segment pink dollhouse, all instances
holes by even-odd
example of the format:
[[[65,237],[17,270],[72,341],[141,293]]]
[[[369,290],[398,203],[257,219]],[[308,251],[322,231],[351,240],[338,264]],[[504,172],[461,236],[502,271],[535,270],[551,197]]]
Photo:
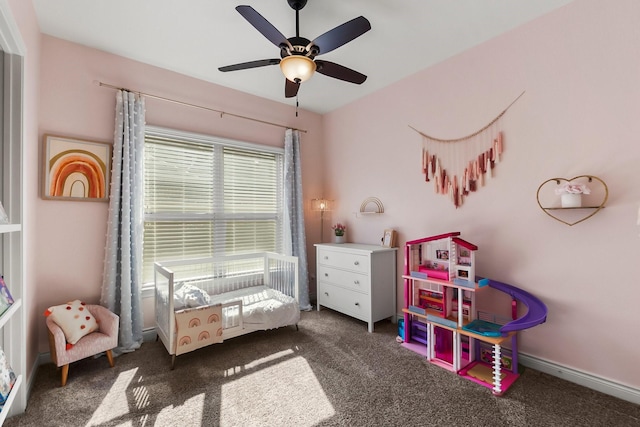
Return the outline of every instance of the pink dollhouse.
[[[405,247],[404,294],[404,329],[403,346],[423,355],[432,363],[442,367],[489,388],[497,395],[502,395],[518,377],[517,344],[517,332],[545,322],[548,309],[539,299],[525,291],[516,287],[476,276],[475,253],[479,247],[460,238],[459,231],[406,242]],[[490,313],[479,311],[476,305],[476,293],[490,288],[507,293],[512,297],[511,317],[503,317]],[[518,317],[518,301],[529,309],[525,315]]]

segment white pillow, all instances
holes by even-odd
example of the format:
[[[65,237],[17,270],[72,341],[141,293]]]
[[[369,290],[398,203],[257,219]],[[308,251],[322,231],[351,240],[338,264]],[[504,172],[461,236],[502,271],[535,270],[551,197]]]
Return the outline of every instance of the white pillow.
[[[174,310],[178,310],[186,308],[198,307],[210,304],[210,297],[205,291],[193,285],[187,284],[183,284],[174,294]]]
[[[55,323],[63,330],[66,339],[69,344],[76,344],[81,338],[90,333],[98,330],[99,326],[96,320],[86,307],[85,303],[79,300],[75,300],[65,304],[49,307],[45,312],[45,316],[50,316]]]

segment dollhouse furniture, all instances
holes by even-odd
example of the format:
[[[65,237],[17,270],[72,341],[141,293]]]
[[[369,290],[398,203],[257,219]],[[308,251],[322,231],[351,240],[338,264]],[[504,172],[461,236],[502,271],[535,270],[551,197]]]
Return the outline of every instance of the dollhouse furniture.
[[[300,318],[298,294],[298,257],[266,252],[161,262],[154,265],[155,277],[155,304],[156,330],[160,339],[171,356],[171,370],[175,365],[175,356],[235,337],[260,330],[267,330],[297,324]]]
[[[458,237],[461,233],[455,232],[410,241],[405,244],[404,299],[404,346],[425,356],[430,362],[491,389],[494,395],[502,395],[518,377],[517,332],[537,325],[546,321],[547,308],[539,299],[523,290],[511,285],[475,276],[475,253],[478,247]],[[512,299],[510,316],[502,316],[478,310],[476,306],[476,293],[492,289],[509,294]],[[527,311],[524,315],[518,316],[518,301],[526,306]]]
[[[99,305],[86,304],[85,306],[98,323],[100,329],[90,333],[82,337],[74,345],[68,345],[65,335],[61,327],[49,315],[46,319],[46,324],[48,328],[48,332],[51,358],[57,367],[62,367],[61,382],[61,386],[65,386],[68,378],[69,364],[82,359],[106,352],[107,359],[110,366],[114,366],[112,351],[117,345],[118,340],[119,322],[119,317],[106,308]]]
[[[317,285],[318,311],[324,306],[368,323],[368,332],[374,332],[374,322],[387,318],[394,318],[396,307],[396,248],[352,243],[345,244],[316,244]]]

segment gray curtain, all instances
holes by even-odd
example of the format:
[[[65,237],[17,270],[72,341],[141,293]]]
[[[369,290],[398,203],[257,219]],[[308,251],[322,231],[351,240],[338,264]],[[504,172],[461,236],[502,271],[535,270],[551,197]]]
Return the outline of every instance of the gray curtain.
[[[285,219],[284,224],[285,246],[285,254],[297,256],[299,260],[299,300],[301,310],[311,310],[309,294],[308,272],[304,215],[304,207],[302,191],[302,177],[300,155],[300,134],[298,130],[287,129],[285,133],[285,151],[284,162],[285,184],[284,192],[285,204]]]
[[[143,324],[141,304],[143,213],[143,160],[145,113],[144,99],[140,96],[126,91],[118,91],[116,99],[116,112],[110,190],[110,197],[101,304],[120,316],[119,336],[116,354],[133,351],[142,345],[142,328]]]

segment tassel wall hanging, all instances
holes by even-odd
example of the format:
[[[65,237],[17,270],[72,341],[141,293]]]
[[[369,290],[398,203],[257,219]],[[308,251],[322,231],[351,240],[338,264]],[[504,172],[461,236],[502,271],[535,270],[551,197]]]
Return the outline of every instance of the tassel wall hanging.
[[[435,193],[448,196],[457,209],[461,206],[465,197],[485,184],[491,177],[496,164],[501,161],[504,145],[502,134],[500,130],[500,120],[506,112],[524,93],[523,91],[517,98],[494,119],[481,129],[465,137],[446,140],[432,137],[410,126],[409,127],[421,135],[423,139],[421,161],[421,169],[426,181],[433,185]]]

